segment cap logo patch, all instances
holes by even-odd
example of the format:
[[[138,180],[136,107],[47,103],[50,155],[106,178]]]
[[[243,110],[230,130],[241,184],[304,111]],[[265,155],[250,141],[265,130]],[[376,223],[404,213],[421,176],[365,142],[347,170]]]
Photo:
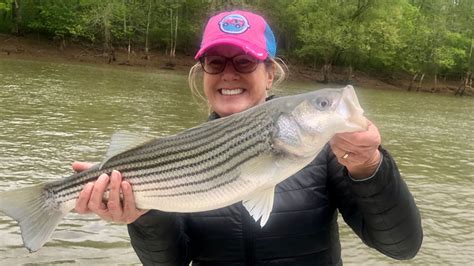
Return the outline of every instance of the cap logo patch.
[[[231,34],[240,34],[244,32],[250,27],[247,20],[244,16],[237,14],[232,14],[225,16],[219,23],[220,28],[223,32]]]

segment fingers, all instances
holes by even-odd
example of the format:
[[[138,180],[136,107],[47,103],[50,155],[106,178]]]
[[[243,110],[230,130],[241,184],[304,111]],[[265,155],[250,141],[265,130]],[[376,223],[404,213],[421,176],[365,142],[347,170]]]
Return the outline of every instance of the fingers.
[[[342,158],[344,155],[346,151],[339,147],[339,146],[335,140],[333,139],[330,140],[330,145],[333,152],[337,158]]]
[[[354,164],[358,163],[361,158],[359,154],[350,150],[347,148],[341,148],[339,145],[335,144],[331,144],[331,148],[339,163],[347,167],[352,164]]]
[[[88,169],[93,166],[93,163],[87,162],[80,162],[76,161],[72,163],[72,167],[75,172],[81,172]]]
[[[330,142],[331,146],[336,146],[346,152],[360,153],[364,153],[376,150],[381,143],[381,139],[380,134],[376,126],[370,123],[367,131],[356,132],[344,133],[337,134],[332,138]]]
[[[344,165],[352,176],[356,178],[364,178],[373,174],[379,164],[381,157],[378,147],[381,143],[381,136],[376,126],[369,121],[369,125],[367,131],[364,131],[345,133],[336,134],[330,141],[331,148],[340,164]]]
[[[368,161],[375,157],[378,148],[381,142],[380,134],[376,126],[369,121],[369,126],[367,131],[354,132],[337,134],[330,140],[331,148],[341,164],[349,168],[364,166]]]
[[[89,212],[88,204],[91,196],[94,185],[91,181],[85,185],[83,189],[80,193],[75,205],[75,210],[77,213],[84,214]]]
[[[122,179],[121,175],[118,171],[113,170],[110,177],[110,182],[109,199],[107,203],[107,206],[110,213],[111,214],[114,221],[121,220],[122,220],[123,212],[122,205],[120,197]]]
[[[83,213],[92,212],[98,215],[105,220],[121,223],[132,223],[139,217],[147,212],[149,210],[138,210],[136,207],[135,201],[132,189],[130,184],[122,179],[120,172],[113,170],[110,177],[106,174],[101,174],[95,183],[89,183],[85,185],[78,198],[76,201],[76,206],[75,208],[78,213]],[[104,194],[107,193],[107,188],[109,188],[109,198],[107,203],[103,203]],[[121,194],[123,195],[123,199],[121,198]]]
[[[133,222],[138,218],[149,211],[150,210],[140,210],[136,208],[135,197],[134,199],[133,191],[131,186],[128,182],[124,181],[123,181],[121,185],[122,190],[123,194],[123,201],[124,213],[123,211],[124,218],[124,222],[128,224]]]
[[[106,220],[110,220],[112,218],[108,211],[107,207],[103,201],[103,197],[108,185],[109,185],[109,176],[106,174],[101,174],[95,183],[93,187],[91,196],[88,204],[88,208],[93,212],[100,216],[102,218]]]
[[[345,142],[345,143],[354,145],[359,146],[379,146],[381,141],[380,133],[375,125],[371,123],[369,123],[368,130],[366,131],[353,132],[336,134],[335,137],[339,142]]]
[[[130,185],[128,182],[124,181],[121,184],[121,186],[123,194],[124,201],[123,203],[124,213],[129,214],[130,214],[136,211],[136,208],[134,196]]]

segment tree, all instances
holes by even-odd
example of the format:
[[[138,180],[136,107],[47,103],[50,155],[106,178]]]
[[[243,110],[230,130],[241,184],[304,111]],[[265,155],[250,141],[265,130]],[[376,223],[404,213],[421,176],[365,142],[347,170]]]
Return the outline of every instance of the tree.
[[[19,35],[21,31],[20,28],[21,22],[22,24],[22,19],[20,5],[20,0],[14,0],[10,2],[12,7],[11,6],[13,24],[13,28],[12,33],[16,35]]]
[[[309,65],[322,70],[324,82],[334,81],[332,69],[347,69],[345,82],[351,79],[353,69],[393,76],[398,73],[409,73],[420,85],[425,76],[433,77],[435,89],[439,78],[471,80],[474,61],[473,57],[474,1],[468,0],[281,0],[268,1],[230,0],[116,0],[106,1],[84,0],[0,0],[0,32],[20,34],[35,34],[59,42],[60,48],[64,48],[67,41],[78,41],[91,46],[101,45],[103,54],[113,61],[115,46],[128,49],[128,60],[135,49],[144,49],[146,59],[150,49],[160,50],[172,57],[179,53],[191,55],[198,49],[205,20],[217,11],[236,9],[249,9],[263,14],[273,29],[278,45],[278,55],[290,59],[292,63]]]
[[[78,22],[76,19],[77,15],[76,11],[77,5],[71,1],[43,1],[35,6],[35,16],[30,17],[27,23],[28,29],[33,31],[40,32],[47,36],[59,41],[61,51],[66,45],[66,38],[75,37],[77,36],[76,30],[76,26]]]

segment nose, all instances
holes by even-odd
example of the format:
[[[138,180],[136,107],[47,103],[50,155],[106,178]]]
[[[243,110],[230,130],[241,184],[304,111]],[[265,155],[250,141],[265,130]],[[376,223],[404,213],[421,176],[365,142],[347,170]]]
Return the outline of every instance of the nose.
[[[235,69],[231,61],[230,60],[226,62],[226,65],[222,73],[222,79],[225,80],[236,80],[239,76],[239,74]]]

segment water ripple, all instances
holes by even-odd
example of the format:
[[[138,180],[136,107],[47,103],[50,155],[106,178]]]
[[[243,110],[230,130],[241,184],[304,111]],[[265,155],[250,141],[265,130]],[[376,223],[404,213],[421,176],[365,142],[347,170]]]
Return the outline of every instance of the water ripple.
[[[23,187],[71,174],[70,163],[75,160],[98,162],[102,160],[112,134],[119,129],[159,136],[171,134],[196,125],[206,119],[206,114],[199,111],[186,87],[186,76],[167,72],[145,73],[72,65],[6,60],[0,60],[0,191]],[[425,236],[422,248],[415,259],[401,263],[367,248],[341,220],[341,236],[344,264],[377,265],[425,265],[432,264],[463,265],[469,264],[474,256],[474,159],[474,124],[471,117],[474,112],[473,99],[438,95],[364,89],[359,87],[357,92],[368,116],[378,127],[382,135],[383,144],[395,158],[402,174],[414,196],[421,213]],[[29,254],[23,247],[16,222],[0,214],[0,259],[3,264],[98,264],[140,264],[130,245],[125,226],[106,223],[93,216],[87,216],[70,213],[59,226],[50,242],[37,253]],[[281,95],[299,93],[315,88],[313,84],[300,83],[289,84],[275,91]]]

